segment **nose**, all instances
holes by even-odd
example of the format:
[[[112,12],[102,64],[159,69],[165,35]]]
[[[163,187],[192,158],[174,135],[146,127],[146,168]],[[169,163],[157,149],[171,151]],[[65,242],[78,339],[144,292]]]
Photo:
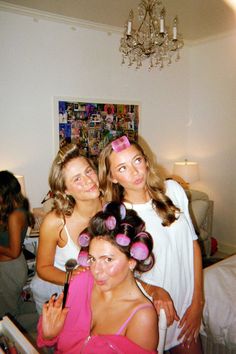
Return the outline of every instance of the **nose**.
[[[97,261],[95,262],[94,262],[91,268],[92,272],[97,275],[101,274],[103,271],[103,267],[101,262]]]
[[[91,177],[86,175],[84,175],[83,178],[83,184],[85,185],[89,185],[93,183],[93,181]]]
[[[136,174],[138,174],[138,170],[136,166],[132,164],[131,167],[131,173]]]

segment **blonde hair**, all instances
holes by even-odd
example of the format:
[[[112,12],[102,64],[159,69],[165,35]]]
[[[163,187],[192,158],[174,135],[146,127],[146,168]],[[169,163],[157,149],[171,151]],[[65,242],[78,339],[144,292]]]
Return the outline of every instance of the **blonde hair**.
[[[49,185],[53,195],[54,201],[53,207],[58,215],[69,216],[73,213],[75,202],[74,198],[70,195],[66,194],[65,176],[64,171],[67,164],[72,160],[79,157],[85,159],[94,170],[96,170],[91,160],[84,156],[80,154],[78,146],[75,144],[67,144],[60,149],[57,154],[52,164],[49,175]]]
[[[161,218],[163,226],[170,226],[177,218],[175,213],[179,210],[173,203],[169,197],[165,194],[165,190],[164,179],[160,176],[158,172],[151,163],[149,159],[145,154],[142,148],[138,143],[134,142],[129,142],[135,146],[145,159],[147,167],[147,187],[149,194],[152,199],[153,207]],[[113,150],[110,142],[101,152],[99,158],[99,174],[98,172],[100,188],[103,194],[104,202],[115,201],[119,202],[123,201],[124,197],[124,188],[120,184],[116,184],[112,182],[110,167],[110,156]]]

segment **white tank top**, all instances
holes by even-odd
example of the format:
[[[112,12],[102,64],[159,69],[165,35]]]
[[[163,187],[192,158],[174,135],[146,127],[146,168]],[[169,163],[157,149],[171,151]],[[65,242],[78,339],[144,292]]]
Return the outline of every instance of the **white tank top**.
[[[54,266],[60,269],[61,270],[65,271],[65,264],[67,260],[72,258],[77,260],[80,249],[80,247],[74,243],[69,234],[66,224],[65,223],[64,227],[67,237],[67,242],[65,246],[63,247],[56,246],[56,251],[54,261]]]

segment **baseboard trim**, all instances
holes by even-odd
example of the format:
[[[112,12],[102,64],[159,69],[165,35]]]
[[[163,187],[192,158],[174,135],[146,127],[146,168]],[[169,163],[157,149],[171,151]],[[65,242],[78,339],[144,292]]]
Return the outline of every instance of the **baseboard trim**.
[[[228,244],[229,243],[218,242],[218,251],[222,252],[223,253],[230,254],[228,255],[236,253],[236,245]]]

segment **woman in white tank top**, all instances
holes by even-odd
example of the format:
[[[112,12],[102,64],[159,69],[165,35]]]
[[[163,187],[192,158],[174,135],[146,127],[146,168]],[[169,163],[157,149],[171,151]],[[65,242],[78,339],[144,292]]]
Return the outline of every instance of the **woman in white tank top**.
[[[72,258],[77,259],[80,248],[77,244],[77,237],[82,230],[88,225],[89,219],[97,213],[101,208],[100,194],[97,173],[91,161],[85,157],[80,155],[78,147],[72,143],[60,149],[51,167],[49,178],[49,183],[54,202],[52,210],[46,215],[40,229],[40,233],[36,267],[37,273],[31,283],[31,288],[36,305],[37,311],[41,313],[43,303],[49,299],[52,294],[61,292],[65,281],[65,264],[68,259]],[[79,271],[75,269],[72,274],[76,274]]]

